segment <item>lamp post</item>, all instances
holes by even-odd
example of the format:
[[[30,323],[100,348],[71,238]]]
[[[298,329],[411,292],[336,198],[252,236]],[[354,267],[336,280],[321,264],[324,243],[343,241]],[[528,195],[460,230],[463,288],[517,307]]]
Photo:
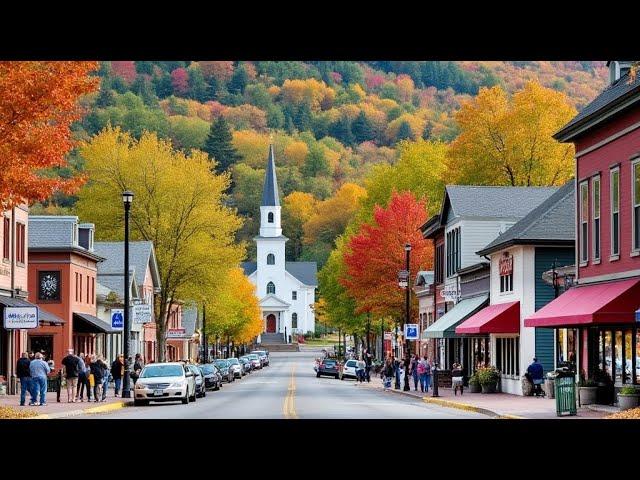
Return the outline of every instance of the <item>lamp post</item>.
[[[410,354],[410,343],[406,331],[406,325],[410,323],[410,260],[411,244],[406,242],[405,247],[405,255],[406,261],[405,270],[400,272],[399,277],[399,285],[405,289],[405,320],[403,329],[405,340],[405,358],[404,362],[405,366],[404,385],[403,391],[410,391],[409,378]]]
[[[134,196],[133,192],[127,190],[122,193],[122,197],[125,213],[124,257],[124,275],[125,279],[124,292],[124,337],[123,341],[124,353],[124,373],[122,393],[122,398],[131,398],[130,385],[129,362],[129,352],[131,331],[131,327],[129,315],[130,309],[130,288],[129,255],[129,215],[132,201]]]
[[[202,336],[204,349],[203,360],[203,364],[207,364],[208,362],[208,347],[206,333],[206,304],[207,303],[203,302],[203,317]]]

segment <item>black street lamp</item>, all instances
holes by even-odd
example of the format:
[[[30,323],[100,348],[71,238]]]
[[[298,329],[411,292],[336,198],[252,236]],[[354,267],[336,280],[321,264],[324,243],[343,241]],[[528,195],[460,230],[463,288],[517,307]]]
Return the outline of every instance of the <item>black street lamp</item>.
[[[202,337],[204,349],[203,358],[203,364],[207,364],[208,362],[208,348],[206,332],[206,303],[203,302],[203,314]]]
[[[125,280],[124,289],[124,340],[123,338],[125,368],[124,373],[122,393],[122,398],[131,398],[129,366],[129,352],[131,331],[131,327],[129,315],[130,311],[130,283],[129,260],[129,215],[132,201],[134,196],[133,192],[127,190],[122,193],[122,197],[125,213],[124,257],[124,276]]]
[[[411,293],[410,284],[410,261],[411,243],[405,244],[406,261],[405,272],[402,272],[404,275],[406,271],[406,282],[404,282],[405,294],[405,311],[406,315],[405,320],[405,325],[403,329],[405,340],[405,359],[404,363],[405,365],[404,386],[403,391],[410,391],[409,378],[410,354],[410,342],[406,330],[406,325],[410,323],[410,291]]]

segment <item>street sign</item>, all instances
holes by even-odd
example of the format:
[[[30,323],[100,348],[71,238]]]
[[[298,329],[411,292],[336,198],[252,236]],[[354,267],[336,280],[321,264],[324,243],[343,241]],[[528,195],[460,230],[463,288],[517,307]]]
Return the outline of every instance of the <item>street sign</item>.
[[[400,287],[403,288],[407,288],[409,279],[409,271],[405,270],[401,270],[398,274],[398,282]]]
[[[124,330],[124,309],[111,309],[111,325],[112,329],[117,330]]]
[[[393,336],[393,333],[391,332],[384,332],[384,340],[392,340]]]
[[[418,329],[419,331],[419,325],[417,324],[405,324],[405,328],[404,330],[405,334],[405,338],[408,340],[418,340],[419,338]]]
[[[166,338],[184,338],[186,334],[186,329],[184,328],[175,328],[171,329],[168,329],[167,332]]]
[[[14,307],[4,306],[4,329],[30,329],[38,327],[39,314],[37,306],[29,307]]]
[[[143,324],[152,322],[152,312],[151,305],[147,304],[140,304],[132,306],[133,318],[133,324]]]

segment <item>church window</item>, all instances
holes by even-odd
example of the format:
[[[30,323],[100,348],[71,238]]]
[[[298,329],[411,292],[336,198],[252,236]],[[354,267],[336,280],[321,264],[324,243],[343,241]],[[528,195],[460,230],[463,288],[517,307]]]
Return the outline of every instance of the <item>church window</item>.
[[[298,317],[297,313],[293,313],[292,316],[292,328],[296,328],[298,327],[297,322],[298,324]]]
[[[273,212],[269,212],[268,215],[268,223],[274,223],[274,216]]]
[[[297,300],[297,291],[292,291],[292,300]]]
[[[267,256],[267,265],[275,265],[275,255],[271,253],[270,252]]]
[[[267,294],[275,294],[275,285],[273,282],[269,282],[267,285]]]

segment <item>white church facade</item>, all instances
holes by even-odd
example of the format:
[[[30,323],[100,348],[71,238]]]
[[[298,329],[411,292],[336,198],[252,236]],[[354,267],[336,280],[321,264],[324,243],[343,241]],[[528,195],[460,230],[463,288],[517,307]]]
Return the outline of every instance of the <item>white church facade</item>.
[[[281,333],[285,336],[315,332],[315,320],[313,308],[315,301],[315,289],[317,285],[317,262],[287,262],[285,256],[285,245],[288,238],[282,235],[281,212],[276,173],[273,146],[270,145],[262,199],[260,210],[260,226],[259,235],[253,238],[257,247],[256,262],[244,262],[242,266],[246,275],[256,287],[263,321],[263,332],[272,333]]]

